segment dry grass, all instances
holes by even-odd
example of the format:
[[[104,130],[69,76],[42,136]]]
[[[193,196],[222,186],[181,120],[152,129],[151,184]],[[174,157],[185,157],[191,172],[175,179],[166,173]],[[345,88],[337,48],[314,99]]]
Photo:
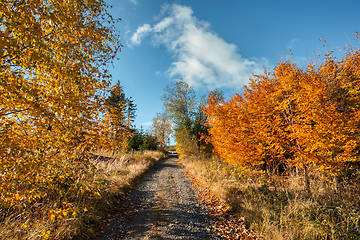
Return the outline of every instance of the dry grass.
[[[32,205],[25,208],[0,209],[0,239],[70,239],[74,238],[79,239],[91,239],[102,222],[114,208],[115,204],[122,198],[123,194],[133,187],[134,183],[152,167],[156,162],[165,157],[163,153],[146,151],[142,153],[136,153],[132,156],[127,154],[117,154],[113,155],[105,151],[94,152],[94,158],[87,164],[83,166],[87,171],[79,172],[78,176],[73,178],[78,180],[61,195],[50,196],[47,200],[40,200]]]
[[[242,171],[235,167],[222,162],[215,158],[206,159],[195,157],[181,158],[181,162],[188,172],[195,177],[214,194],[227,202],[234,213],[245,217],[249,225],[254,229],[265,239],[337,239],[343,234],[355,227],[360,225],[360,175],[359,171],[353,173],[351,177],[342,179],[337,191],[335,190],[333,184],[322,179],[313,172],[311,183],[311,195],[305,189],[303,178],[295,175],[284,177],[274,177],[268,178],[261,175]],[[344,236],[340,239],[360,239],[360,229]]]
[[[153,151],[135,152],[131,157],[131,154],[116,154],[114,155],[108,152],[99,151],[94,153],[97,157],[92,160],[92,162],[96,168],[95,178],[105,179],[111,183],[111,187],[106,189],[106,191],[110,191],[111,194],[121,194],[125,192],[132,186],[134,182],[146,172],[159,160],[165,157],[164,153]]]

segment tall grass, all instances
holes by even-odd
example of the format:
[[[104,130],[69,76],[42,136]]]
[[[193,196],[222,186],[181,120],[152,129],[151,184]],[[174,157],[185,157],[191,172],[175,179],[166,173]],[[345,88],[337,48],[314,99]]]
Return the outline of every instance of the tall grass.
[[[359,228],[347,234],[346,233],[360,225],[360,171],[355,171],[348,177],[341,180],[335,190],[333,183],[326,180],[314,171],[311,172],[311,194],[306,189],[303,178],[295,173],[284,176],[276,176],[266,177],[262,175],[241,170],[234,166],[225,163],[215,158],[188,157],[190,158],[181,158],[181,162],[188,172],[197,179],[214,194],[227,202],[234,214],[244,216],[249,226],[256,230],[264,239],[339,239],[360,239],[360,233]]]
[[[105,151],[96,151],[89,163],[79,166],[89,171],[79,171],[78,175],[72,178],[77,180],[64,193],[47,198],[47,200],[39,200],[31,205],[24,207],[16,206],[10,209],[0,208],[0,239],[70,239],[74,238],[81,239],[88,239],[93,237],[104,218],[108,216],[116,204],[141,176],[153,166],[156,162],[165,157],[163,153],[147,151],[140,153],[135,153],[134,155],[117,153],[115,154]]]

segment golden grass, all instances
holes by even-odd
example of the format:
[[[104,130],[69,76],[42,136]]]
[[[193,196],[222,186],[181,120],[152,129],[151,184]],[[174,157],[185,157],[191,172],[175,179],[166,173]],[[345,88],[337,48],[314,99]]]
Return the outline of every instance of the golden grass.
[[[259,233],[263,239],[337,239],[342,235],[360,224],[360,171],[355,172],[350,178],[343,178],[336,192],[332,183],[325,181],[312,171],[311,195],[305,189],[303,178],[295,175],[284,177],[277,176],[267,177],[257,174],[242,171],[236,167],[226,164],[215,158],[186,157],[179,160],[190,174],[196,178],[214,194],[222,199],[230,206],[233,213],[245,217],[249,226]],[[360,239],[360,229],[344,236],[340,239]]]
[[[90,171],[79,172],[79,175],[73,178],[78,180],[61,195],[55,195],[47,198],[51,200],[40,200],[25,208],[0,209],[0,239],[70,239],[74,238],[81,239],[88,239],[93,237],[98,227],[102,224],[102,220],[110,214],[116,204],[127,191],[133,187],[134,183],[152,167],[156,162],[165,157],[163,153],[146,151],[142,153],[135,153],[132,157],[128,154],[122,154],[118,153],[114,155],[106,151],[98,151],[94,153],[94,158],[87,163],[83,167]]]
[[[112,186],[105,191],[109,191],[114,194],[121,194],[128,190],[129,187],[131,187],[135,180],[140,177],[151,167],[159,160],[165,158],[165,156],[163,153],[155,151],[147,151],[147,150],[143,152],[135,152],[131,157],[131,154],[124,154],[120,153],[113,155],[111,153],[104,151],[97,152],[93,153],[97,156],[92,162],[96,168],[95,178],[106,178],[106,180],[110,181]],[[109,160],[105,159],[109,157]]]

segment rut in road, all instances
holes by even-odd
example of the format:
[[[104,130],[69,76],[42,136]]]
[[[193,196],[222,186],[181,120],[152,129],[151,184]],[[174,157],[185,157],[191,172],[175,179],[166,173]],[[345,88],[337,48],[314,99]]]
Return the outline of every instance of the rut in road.
[[[184,174],[184,170],[176,163],[176,154],[167,159],[160,162],[155,166],[127,200],[125,212],[108,224],[105,228],[102,235],[98,240],[113,239],[221,239],[212,231],[211,224],[211,217],[206,207],[199,203],[197,193],[193,188],[189,178]]]

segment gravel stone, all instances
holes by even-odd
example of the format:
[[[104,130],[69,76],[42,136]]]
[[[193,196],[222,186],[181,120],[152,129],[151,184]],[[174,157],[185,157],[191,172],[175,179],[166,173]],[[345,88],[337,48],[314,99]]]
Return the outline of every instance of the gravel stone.
[[[176,163],[176,155],[173,155],[169,158],[158,163],[143,180],[127,199],[128,212],[114,219],[104,228],[103,233],[97,240],[124,239],[222,239],[213,232],[211,226],[211,216],[205,206],[199,203],[198,196],[191,183],[191,179],[184,174],[184,170]]]

